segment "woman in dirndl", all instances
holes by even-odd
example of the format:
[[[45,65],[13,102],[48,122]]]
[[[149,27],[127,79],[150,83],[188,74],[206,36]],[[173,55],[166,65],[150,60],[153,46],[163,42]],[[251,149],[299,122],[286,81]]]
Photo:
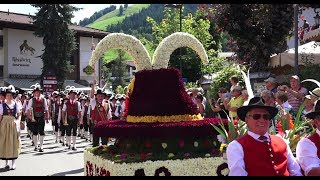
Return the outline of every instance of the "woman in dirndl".
[[[1,159],[6,161],[6,165],[5,168],[13,170],[17,168],[16,167],[15,161],[20,153],[21,149],[20,136],[20,123],[21,107],[14,101],[14,97],[15,93],[14,87],[11,87],[14,89],[7,89],[4,93],[5,99],[4,103],[0,104],[0,159]],[[11,160],[11,168],[9,165],[9,160]]]

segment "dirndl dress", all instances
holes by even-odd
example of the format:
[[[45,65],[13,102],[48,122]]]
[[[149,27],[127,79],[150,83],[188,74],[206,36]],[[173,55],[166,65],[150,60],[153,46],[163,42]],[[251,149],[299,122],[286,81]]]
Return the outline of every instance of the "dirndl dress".
[[[0,159],[5,160],[12,160],[17,159],[21,151],[21,147],[19,131],[19,125],[20,125],[17,121],[14,116],[4,115],[0,123]]]

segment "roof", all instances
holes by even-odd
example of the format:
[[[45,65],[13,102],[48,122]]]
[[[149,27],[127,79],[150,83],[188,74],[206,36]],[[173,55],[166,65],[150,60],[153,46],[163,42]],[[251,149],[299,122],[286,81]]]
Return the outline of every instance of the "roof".
[[[135,67],[136,66],[134,62],[135,61],[130,60],[128,61],[126,61],[126,65],[133,67]]]
[[[308,53],[319,54],[320,52],[320,42],[310,41],[312,42],[309,42],[299,46],[298,49],[298,53]],[[294,54],[295,52],[295,48],[290,48],[292,49],[289,49],[283,52],[285,53],[289,53]]]
[[[15,88],[24,89],[30,89],[31,86],[37,83],[41,84],[40,83],[40,80],[29,79],[21,79],[11,78],[7,78],[9,79],[4,79],[5,84],[12,84]],[[74,80],[65,80],[64,86],[74,86],[76,88],[85,88],[87,87],[80,84],[74,82]]]
[[[35,28],[35,27],[32,22],[33,22],[33,18],[32,20],[33,15],[31,15],[16,13],[10,12],[0,11],[0,22],[6,23],[9,24],[17,24],[29,26]],[[103,31],[97,29],[86,27],[75,25],[71,24],[70,26],[69,24],[69,28],[76,31],[77,32],[88,33],[94,35],[103,36],[103,37],[109,34],[109,32]]]

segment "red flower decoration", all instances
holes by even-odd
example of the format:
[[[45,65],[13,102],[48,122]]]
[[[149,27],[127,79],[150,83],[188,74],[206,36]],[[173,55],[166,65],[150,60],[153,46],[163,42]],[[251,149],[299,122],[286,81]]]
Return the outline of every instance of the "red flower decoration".
[[[139,169],[135,171],[135,176],[145,176],[145,174],[144,169]]]
[[[150,148],[151,147],[151,143],[147,142],[145,145],[146,148]]]
[[[165,174],[165,176],[171,176],[171,174],[168,169],[163,166],[163,167],[158,168],[155,172],[155,176],[159,176],[163,171]]]
[[[185,144],[184,141],[185,140],[179,140],[179,144],[178,142],[180,148],[183,148]]]
[[[93,164],[88,161],[87,160],[86,167],[86,176],[93,176],[94,172],[93,174]]]
[[[109,171],[105,171],[107,170],[105,169],[102,167],[101,166],[100,172],[100,176],[110,176],[110,172]]]
[[[143,160],[144,159],[146,158],[146,154],[145,153],[141,153],[140,156]]]
[[[204,142],[204,146],[205,148],[209,148],[210,146],[210,144],[208,140],[205,140]]]

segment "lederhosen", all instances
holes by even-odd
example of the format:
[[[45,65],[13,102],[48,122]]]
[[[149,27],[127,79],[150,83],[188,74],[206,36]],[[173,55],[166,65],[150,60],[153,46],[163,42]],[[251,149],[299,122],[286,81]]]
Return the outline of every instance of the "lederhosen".
[[[54,117],[53,124],[55,127],[55,132],[58,132],[60,126],[61,128],[61,124],[64,124],[62,123],[61,122],[62,122],[62,118],[60,119],[60,124],[59,125],[58,118],[59,114],[59,110],[60,108],[62,112],[62,104],[61,99],[59,104],[56,100],[53,105],[54,105],[54,110],[52,107],[53,111],[52,114],[53,116],[51,117]]]
[[[83,107],[84,112],[83,115],[84,113],[83,118],[83,126],[85,131],[87,132],[89,129],[89,124],[87,116],[88,109],[89,109],[88,105],[84,105],[84,109]]]
[[[67,124],[68,122],[67,131],[67,136],[71,136],[71,132],[72,132],[72,136],[76,136],[77,134],[78,117],[78,101],[76,101],[72,104],[71,105],[70,101],[69,99],[66,103],[67,110]]]
[[[96,105],[94,109],[92,110],[91,111],[92,124],[91,127],[92,128],[91,130],[93,133],[93,129],[96,123],[103,120],[107,120],[107,113],[109,110],[109,105],[106,101],[104,104],[104,106],[96,101]],[[99,145],[99,141],[100,137],[93,135],[93,141],[92,139],[93,145],[93,147],[95,147]],[[108,137],[101,137],[101,139],[103,145],[107,145],[108,141]],[[100,114],[104,116],[105,117],[101,117]]]
[[[33,135],[37,135],[40,134],[40,136],[44,136],[45,135],[44,130],[45,126],[44,113],[45,108],[44,103],[45,99],[44,98],[40,98],[40,100],[38,101],[34,98],[33,97],[32,102],[34,118],[36,122],[34,124]]]

